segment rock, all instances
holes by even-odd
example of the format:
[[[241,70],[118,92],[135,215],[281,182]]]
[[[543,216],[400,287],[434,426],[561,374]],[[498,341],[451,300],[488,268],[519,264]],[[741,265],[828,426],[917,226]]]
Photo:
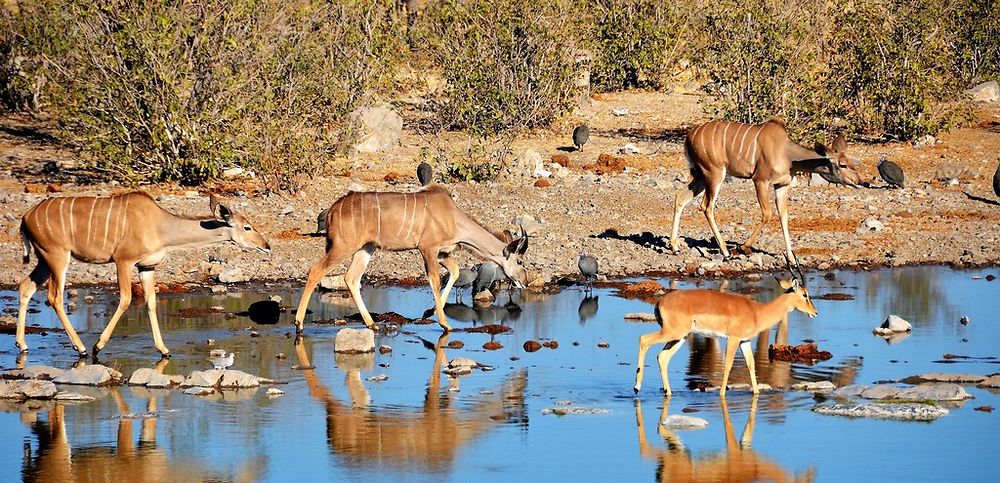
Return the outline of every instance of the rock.
[[[980,383],[979,382],[978,387],[996,389],[1000,389],[1000,375],[992,375]]]
[[[925,421],[930,421],[949,414],[947,409],[923,404],[909,403],[894,403],[890,404],[874,403],[824,403],[813,406],[812,411],[825,415],[834,415],[858,418],[868,418]]]
[[[339,275],[326,276],[321,279],[320,286],[324,289],[334,291],[346,291],[348,288],[343,274],[337,274]]]
[[[214,294],[223,294],[228,292],[228,288],[224,285],[222,285],[216,284],[211,287],[211,292]]]
[[[846,386],[843,386],[834,390],[832,394],[834,397],[841,398],[849,398],[858,397],[869,386],[859,385],[850,385]]]
[[[183,381],[183,376],[170,376],[159,373],[154,373],[149,378],[145,386],[151,388],[167,388],[178,384]]]
[[[351,146],[354,151],[369,153],[380,152],[394,148],[398,146],[403,126],[403,117],[387,105],[367,106],[357,108],[348,116],[349,130],[351,134]]]
[[[649,322],[656,322],[656,318],[655,314],[642,312],[640,313],[627,313],[622,317],[627,320],[635,320]]]
[[[268,388],[266,392],[265,393],[266,396],[270,398],[281,396],[285,394],[285,392],[279,389],[275,388],[271,387],[273,388]]]
[[[459,340],[452,340],[454,341],[450,341],[447,345],[447,348],[454,349],[460,349],[464,347],[464,342],[463,342]]]
[[[68,402],[86,402],[93,401],[96,399],[94,397],[78,393],[72,392],[60,391],[52,398],[59,401]]]
[[[928,147],[934,146],[936,142],[936,138],[929,134],[920,137],[913,141],[913,146],[918,149]]]
[[[542,346],[540,343],[534,340],[528,340],[523,345],[523,349],[527,352],[534,352],[539,350]]]
[[[797,391],[801,391],[819,393],[825,393],[833,391],[836,389],[835,384],[830,381],[818,381],[814,382],[805,382],[793,384],[790,390]]]
[[[885,225],[875,217],[868,217],[860,223],[856,231],[860,233],[879,232],[885,230]]]
[[[183,391],[186,394],[200,396],[204,396],[213,394],[217,391],[211,387],[205,387],[197,386],[188,388]]]
[[[609,343],[604,341],[601,341],[596,345],[600,348],[608,348],[610,347]]]
[[[980,84],[964,92],[969,95],[974,102],[992,103],[995,102],[1000,101],[1000,84],[996,81],[989,81]]]
[[[362,329],[343,328],[338,331],[335,340],[335,352],[342,353],[363,353],[374,352],[375,348],[374,337],[374,332],[370,329],[366,328]]]
[[[624,154],[627,155],[632,154],[636,154],[640,152],[640,149],[632,143],[627,143],[618,150],[620,154]]]
[[[22,369],[13,369],[5,371],[2,375],[2,379],[35,379],[50,380],[64,373],[64,369],[41,365],[29,366]]]
[[[295,211],[293,205],[287,205],[280,211],[280,216],[286,216],[291,214]]]
[[[630,116],[630,110],[627,108],[621,107],[617,107],[619,108],[612,108],[610,112],[613,116],[618,117]]]
[[[896,387],[885,384],[877,384],[877,385],[866,387],[859,395],[860,398],[875,400],[893,398],[898,397],[900,390]]]
[[[456,357],[449,361],[448,364],[449,367],[467,367],[474,368],[479,367],[479,363],[469,358],[461,357]]]
[[[927,373],[907,377],[901,381],[908,384],[935,383],[979,384],[987,380],[986,376],[970,374]]]
[[[483,349],[488,350],[497,350],[503,348],[502,344],[496,341],[491,341],[483,344]]]
[[[948,182],[959,179],[965,174],[965,170],[963,166],[956,163],[949,163],[943,163],[938,166],[936,170],[935,179],[942,182]]]
[[[924,383],[900,391],[896,397],[903,399],[922,400],[945,401],[960,401],[972,398],[963,387],[957,384],[949,383]]]
[[[115,370],[99,364],[92,364],[69,370],[58,376],[53,378],[53,382],[59,384],[80,385],[103,386],[120,383],[123,378],[122,374]]]
[[[383,344],[379,346],[379,353],[383,355],[388,354],[392,352],[392,347],[388,345],[384,344]]]
[[[831,183],[817,173],[811,173],[808,182],[808,186],[827,186]]]
[[[149,368],[140,368],[135,370],[129,378],[127,384],[130,385],[142,386],[146,385],[149,381],[152,375],[156,373],[155,369]]]
[[[543,179],[539,179],[534,182],[534,186],[538,188],[546,188],[552,186],[552,182],[550,180],[542,178]]]
[[[694,430],[706,428],[709,424],[708,421],[701,418],[682,415],[667,415],[660,424],[666,427],[677,430]]]
[[[763,259],[763,255],[755,252],[749,256],[749,261],[754,265],[758,267],[763,267],[764,262]]]
[[[245,274],[241,267],[232,267],[222,271],[217,277],[218,281],[222,283],[240,283],[249,281],[249,275]]]
[[[390,378],[385,374],[384,373],[373,376],[367,378],[367,381],[376,382],[382,382],[387,380]]]
[[[240,167],[234,167],[226,169],[222,172],[222,177],[228,179],[235,178],[241,176],[245,173],[244,169]]]
[[[965,316],[962,316],[959,321],[960,324],[963,325],[967,325],[971,322],[970,321],[969,317]]]
[[[586,408],[582,407],[562,406],[564,407],[552,408],[547,408],[542,410],[541,413],[545,415],[553,414],[558,416],[573,415],[587,415],[610,414],[612,410],[597,408]]]
[[[558,164],[560,166],[565,168],[570,166],[570,158],[565,154],[560,153],[554,155],[551,157],[552,163]]]
[[[26,380],[0,381],[0,399],[50,399],[54,397],[58,391],[54,383],[50,381],[30,379]]]
[[[529,236],[533,236],[538,234],[541,228],[542,224],[541,220],[529,214],[522,214],[515,217],[512,221],[514,225],[522,227]]]
[[[180,385],[185,388],[190,387],[214,387],[235,389],[242,388],[258,387],[263,382],[271,382],[269,379],[262,378],[237,370],[214,369],[206,371],[193,371]]]
[[[872,331],[879,335],[888,335],[901,332],[909,332],[912,330],[912,326],[909,322],[894,314],[887,317],[881,326],[880,326]]]
[[[179,385],[183,388],[194,387],[216,387],[218,384],[222,376],[222,370],[211,370],[207,371],[192,371],[184,381]]]

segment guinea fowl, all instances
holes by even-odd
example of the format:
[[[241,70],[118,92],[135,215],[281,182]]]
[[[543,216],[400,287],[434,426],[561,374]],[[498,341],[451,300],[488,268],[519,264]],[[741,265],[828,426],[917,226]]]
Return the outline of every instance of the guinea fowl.
[[[589,127],[585,124],[581,124],[574,129],[573,134],[573,141],[574,145],[577,150],[581,150],[584,145],[588,142],[589,138]]]
[[[418,180],[421,186],[425,186],[429,184],[432,180],[433,174],[432,168],[429,164],[425,162],[421,162],[418,167],[416,172]]]
[[[904,174],[902,169],[895,163],[886,159],[884,155],[882,155],[877,166],[878,171],[882,179],[891,187],[904,187]]]
[[[598,272],[598,263],[595,257],[580,252],[578,262],[578,267],[581,273],[587,281],[587,289],[589,290],[594,279],[595,279]]]
[[[461,303],[461,289],[470,287],[477,276],[477,274],[475,270],[463,267],[459,269],[458,276],[452,288],[456,291],[456,303]],[[443,275],[441,277],[441,285],[444,286],[448,279],[449,275]]]
[[[499,266],[495,262],[487,261],[478,265],[476,279],[472,282],[473,290],[473,296],[477,295],[483,291],[491,289],[494,283],[503,278],[503,273]]]

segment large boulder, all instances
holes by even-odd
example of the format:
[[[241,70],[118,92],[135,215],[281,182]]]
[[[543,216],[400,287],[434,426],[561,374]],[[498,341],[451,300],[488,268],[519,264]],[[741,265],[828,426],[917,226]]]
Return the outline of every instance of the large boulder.
[[[375,351],[374,332],[370,329],[363,329],[343,328],[338,331],[335,340],[335,345],[334,350],[338,353],[367,353]]]
[[[123,380],[123,375],[119,372],[115,370],[99,364],[93,364],[72,369],[52,379],[53,383],[60,384],[98,386],[104,386],[118,384]]]
[[[358,107],[349,116],[351,147],[356,152],[372,153],[385,151],[397,147],[402,133],[403,123],[403,117],[387,105]]]
[[[887,317],[881,325],[873,330],[874,333],[880,335],[889,335],[902,332],[909,332],[912,330],[912,326],[909,322],[894,314]]]
[[[989,81],[980,84],[966,91],[966,94],[970,96],[973,101],[978,102],[990,103],[1000,101],[1000,84],[996,81]]]
[[[58,392],[55,384],[49,381],[37,380],[30,379],[28,380],[0,381],[0,399],[52,399]]]
[[[213,369],[206,371],[194,371],[179,385],[183,388],[198,387],[211,387],[227,389],[250,388],[260,386],[261,383],[272,383],[273,381],[246,373],[242,371],[236,370]]]
[[[952,383],[925,383],[902,390],[898,393],[897,397],[901,399],[941,401],[960,401],[973,398],[965,390],[962,386]]]
[[[128,385],[139,386],[144,386],[152,388],[164,388],[173,386],[184,380],[182,376],[178,382],[177,376],[169,376],[158,372],[151,368],[140,368],[133,372],[128,381]]]

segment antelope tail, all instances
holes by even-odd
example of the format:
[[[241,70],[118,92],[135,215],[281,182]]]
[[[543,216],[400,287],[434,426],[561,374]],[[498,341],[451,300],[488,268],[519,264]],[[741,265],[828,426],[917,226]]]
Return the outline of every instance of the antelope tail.
[[[30,260],[31,245],[29,241],[29,236],[27,232],[27,228],[24,221],[22,219],[19,229],[22,242],[23,253],[22,262],[24,264],[28,264]]]

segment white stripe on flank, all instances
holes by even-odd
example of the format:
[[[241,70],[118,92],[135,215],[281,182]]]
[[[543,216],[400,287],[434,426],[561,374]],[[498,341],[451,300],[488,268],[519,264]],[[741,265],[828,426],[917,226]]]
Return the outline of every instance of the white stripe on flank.
[[[742,127],[744,128],[743,135],[740,142],[739,148],[737,154],[737,160],[743,160],[743,150],[746,137],[750,131],[751,125],[744,124]]]
[[[124,208],[121,210],[121,221],[120,225],[121,229],[118,233],[118,237],[117,238],[119,241],[124,239],[126,235],[126,227],[125,225],[128,212],[129,196],[126,194],[124,198],[125,202]],[[113,248],[117,249],[117,245]]]
[[[715,148],[717,144],[717,129],[720,123],[718,122],[712,122],[712,128],[707,144],[706,148],[709,159],[714,161],[718,159],[715,155]]]
[[[338,204],[338,235],[343,236],[343,226],[342,222],[343,218],[342,211],[344,203],[341,199]],[[329,230],[329,225],[328,228]]]
[[[71,243],[75,248],[75,222],[74,211],[75,201],[78,199],[74,196],[71,200],[71,204],[69,212],[70,216],[70,230],[69,234],[71,239]]]
[[[93,217],[95,210],[97,199],[98,198],[94,196],[88,219],[87,232],[86,242],[89,248],[90,244],[90,241],[92,237],[92,225]]]
[[[115,197],[113,195],[109,200],[109,204],[107,208],[107,212],[105,222],[105,228],[101,246],[102,250],[106,250],[109,241],[108,239],[111,214],[113,207]]]
[[[45,222],[45,228],[48,233],[50,238],[53,238],[53,234],[49,222],[49,209],[52,204],[54,200],[48,200],[45,204],[45,212],[43,218]]]
[[[59,212],[60,223],[61,233],[63,237],[67,234],[66,230],[65,221],[65,216],[63,206],[66,198],[60,198],[59,201],[60,205],[58,210]]]
[[[752,167],[756,164],[758,141],[759,136],[765,125],[761,125],[758,130],[754,138],[753,143],[751,146],[751,150],[748,154],[751,156],[749,160]]]
[[[406,220],[406,208],[408,204],[408,197],[406,193],[403,193],[404,205],[402,212],[402,216],[399,223],[396,235],[397,239],[402,232],[403,224]]]
[[[417,203],[417,195],[413,194],[414,198],[414,202],[411,211],[409,225],[408,223],[405,239],[407,241],[409,241],[414,223],[415,223],[415,211]]]
[[[729,144],[728,139],[728,130],[732,124],[731,122],[726,122],[726,125],[724,129],[722,138],[719,142],[723,147],[723,153],[725,157],[724,161],[728,164],[729,160],[728,148]]]

